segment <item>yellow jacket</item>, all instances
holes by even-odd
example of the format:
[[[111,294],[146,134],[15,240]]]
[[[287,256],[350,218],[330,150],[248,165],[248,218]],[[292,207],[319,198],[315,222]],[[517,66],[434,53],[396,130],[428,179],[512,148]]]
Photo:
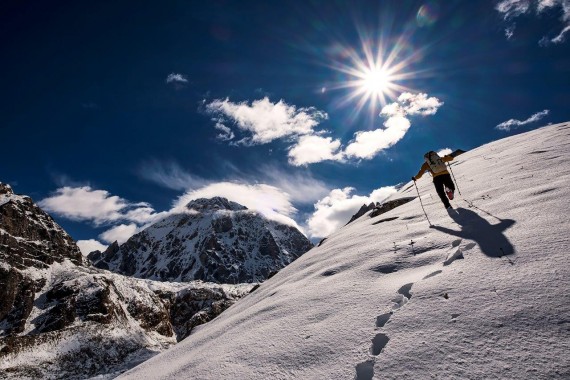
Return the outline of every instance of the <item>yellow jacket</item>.
[[[446,170],[436,173],[433,172],[427,163],[428,162],[424,162],[424,163],[421,167],[420,171],[414,177],[416,180],[422,177],[423,174],[427,171],[429,171],[433,177],[439,176],[444,174],[448,174],[450,173]],[[453,160],[452,156],[447,155],[441,158],[443,162],[448,162]]]

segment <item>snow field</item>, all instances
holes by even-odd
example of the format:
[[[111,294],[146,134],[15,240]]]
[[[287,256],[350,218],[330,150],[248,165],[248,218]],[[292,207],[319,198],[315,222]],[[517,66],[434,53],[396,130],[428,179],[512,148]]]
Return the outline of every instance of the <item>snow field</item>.
[[[570,129],[566,122],[490,143],[457,157],[452,166],[462,197],[456,191],[455,210],[448,214],[435,193],[429,175],[417,182],[432,227],[427,223],[418,199],[374,218],[365,215],[329,237],[323,244],[304,255],[210,323],[202,326],[181,343],[124,374],[121,378],[212,379],[402,379],[568,378],[570,374],[570,280],[568,223],[569,219],[568,185],[570,178]],[[415,189],[409,182],[394,197],[416,196]]]

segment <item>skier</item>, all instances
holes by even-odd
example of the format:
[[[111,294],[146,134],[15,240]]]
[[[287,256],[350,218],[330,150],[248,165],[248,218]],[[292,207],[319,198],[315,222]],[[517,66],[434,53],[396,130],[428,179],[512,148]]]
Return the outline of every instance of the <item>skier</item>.
[[[441,158],[435,151],[429,151],[424,156],[425,161],[420,170],[412,179],[414,181],[418,180],[426,171],[430,172],[433,178],[433,182],[438,195],[446,208],[447,209],[453,208],[449,202],[454,196],[455,186],[450,174],[447,170],[445,163],[453,160],[453,155],[447,155]]]

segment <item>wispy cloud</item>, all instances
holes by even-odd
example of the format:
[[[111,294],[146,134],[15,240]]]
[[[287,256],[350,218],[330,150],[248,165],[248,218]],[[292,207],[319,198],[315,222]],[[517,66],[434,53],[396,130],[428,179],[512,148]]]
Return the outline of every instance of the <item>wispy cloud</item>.
[[[360,208],[364,204],[369,204],[372,202],[381,202],[397,191],[394,186],[389,186],[377,189],[367,196],[362,196],[354,194],[355,189],[351,187],[347,187],[343,189],[334,189],[325,197],[320,200],[314,205],[315,211],[307,221],[310,237],[315,238],[326,237],[346,224],[350,219]]]
[[[565,36],[570,30],[570,0],[500,0],[497,4],[495,8],[503,17],[504,20],[509,24],[505,29],[505,34],[508,40],[513,38],[516,24],[514,20],[523,15],[535,15],[539,16],[548,10],[553,9],[560,9],[562,14],[560,20],[563,25],[562,30],[554,37],[543,36],[539,41],[540,46],[546,46],[552,44],[559,44],[565,41]]]
[[[293,171],[282,168],[276,165],[268,164],[260,164],[248,172],[244,172],[227,161],[221,165],[227,173],[225,179],[219,180],[205,179],[190,173],[174,161],[163,162],[158,160],[150,160],[140,165],[138,172],[140,177],[169,189],[188,191],[199,189],[219,182],[244,183],[261,183],[278,188],[289,195],[292,201],[304,204],[314,202],[328,192],[329,187],[323,182],[314,178],[310,171],[305,168],[299,168]]]
[[[506,131],[510,131],[511,129],[515,129],[521,126],[536,122],[548,115],[550,111],[546,109],[546,110],[541,111],[534,114],[525,120],[521,121],[516,119],[511,119],[502,123],[498,124],[495,128],[499,130]]]
[[[328,186],[322,181],[315,179],[308,169],[298,169],[293,172],[280,169],[270,165],[264,165],[259,168],[259,173],[255,176],[263,178],[263,182],[280,189],[288,195],[291,201],[300,204],[311,204],[328,193],[330,186]]]
[[[231,127],[233,127],[247,135],[237,143],[248,145],[263,144],[285,137],[305,135],[314,133],[314,128],[323,120],[327,119],[327,114],[312,107],[299,108],[288,104],[281,100],[275,103],[271,102],[267,96],[263,98],[250,103],[246,102],[236,103],[226,99],[218,99],[206,104],[206,111],[215,116],[216,128],[223,132],[220,137],[225,140],[232,140],[235,136]]]
[[[165,81],[168,84],[172,83],[183,84],[188,83],[188,80],[186,76],[182,74],[178,73],[170,73],[167,77]]]
[[[142,178],[167,188],[175,190],[188,190],[188,189],[201,187],[209,182],[198,176],[191,174],[184,169],[175,161],[162,161],[154,159],[143,162],[139,167],[137,171],[138,175]]]

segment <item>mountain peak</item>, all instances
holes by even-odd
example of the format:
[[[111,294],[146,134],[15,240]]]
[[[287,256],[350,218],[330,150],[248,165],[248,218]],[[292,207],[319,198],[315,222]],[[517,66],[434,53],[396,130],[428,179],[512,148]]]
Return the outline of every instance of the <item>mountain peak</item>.
[[[199,198],[191,201],[185,206],[189,209],[192,209],[201,212],[223,210],[237,211],[244,210],[248,208],[236,202],[230,201],[226,198],[217,196],[212,198]]]
[[[14,194],[12,189],[10,185],[0,182],[0,195],[9,195]]]

